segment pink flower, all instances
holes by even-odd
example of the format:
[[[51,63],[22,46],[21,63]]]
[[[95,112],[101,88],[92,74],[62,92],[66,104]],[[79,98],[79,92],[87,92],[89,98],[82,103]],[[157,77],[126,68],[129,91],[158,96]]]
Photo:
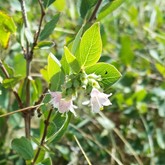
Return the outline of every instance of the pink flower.
[[[54,108],[58,108],[59,106],[60,101],[62,97],[62,96],[61,92],[49,92],[52,98],[53,99],[49,102],[53,105]]]
[[[64,113],[70,111],[74,114],[75,117],[76,115],[76,114],[74,110],[75,108],[76,110],[77,106],[73,105],[73,103],[72,99],[70,99],[62,98],[62,93],[60,92],[50,92],[50,94],[52,98],[50,102],[53,106],[55,108],[57,108],[60,113]]]
[[[91,102],[92,111],[96,113],[97,113],[101,110],[103,110],[103,106],[107,106],[112,105],[112,104],[108,98],[109,97],[113,94],[112,93],[108,94],[103,93],[98,90],[95,88],[93,88],[90,95],[91,95],[90,104]]]

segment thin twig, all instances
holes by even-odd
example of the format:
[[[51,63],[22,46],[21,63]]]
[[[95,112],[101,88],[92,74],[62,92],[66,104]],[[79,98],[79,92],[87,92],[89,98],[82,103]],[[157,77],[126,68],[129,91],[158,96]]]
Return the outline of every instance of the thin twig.
[[[44,130],[40,143],[40,145],[38,148],[33,161],[31,164],[31,165],[35,165],[36,162],[41,151],[41,147],[40,146],[42,146],[44,145],[45,139],[46,137],[49,124],[49,119],[50,121],[51,114],[53,110],[54,109],[50,109],[48,116],[44,123],[45,125]]]
[[[23,19],[25,26],[26,27],[28,27],[28,24],[26,11],[25,4],[25,0],[18,0],[20,1],[22,13]]]
[[[10,112],[6,114],[0,115],[0,119],[2,117],[6,117],[14,114],[19,112],[23,112],[29,110],[34,110],[32,109],[37,108],[44,104],[43,102],[42,104],[34,105],[36,106],[31,106],[17,110]]]
[[[31,67],[31,55],[29,54],[30,46],[29,42],[26,37],[26,49],[23,48],[24,56],[26,60],[26,76],[25,80],[26,84],[26,92],[25,90],[26,96],[26,107],[30,106],[30,81],[29,79]],[[31,118],[31,113],[27,111],[27,112],[24,113],[25,130],[26,137],[29,138],[30,138],[30,130],[31,122],[30,124]],[[23,19],[25,27],[25,28],[29,28],[28,27],[27,12],[26,11],[25,0],[20,0],[21,7]]]
[[[33,57],[33,53],[34,49],[37,44],[38,39],[41,31],[41,28],[44,16],[45,16],[45,10],[43,6],[43,4],[41,0],[38,0],[38,2],[40,6],[41,11],[41,15],[39,23],[38,29],[35,35],[34,36],[34,41],[30,52],[31,60]]]
[[[78,145],[83,154],[85,158],[88,163],[88,165],[92,165],[89,159],[85,153],[83,149],[76,136],[74,134],[74,137],[76,141],[76,142]]]
[[[96,15],[99,8],[102,2],[102,0],[98,0],[98,1],[92,14],[88,21],[88,22],[92,22],[95,18],[96,20]]]

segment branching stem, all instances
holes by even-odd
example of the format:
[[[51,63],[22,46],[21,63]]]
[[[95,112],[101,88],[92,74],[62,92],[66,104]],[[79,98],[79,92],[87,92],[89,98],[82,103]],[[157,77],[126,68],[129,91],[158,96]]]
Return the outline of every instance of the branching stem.
[[[48,128],[49,124],[49,119],[50,121],[51,114],[53,110],[54,109],[50,109],[48,116],[44,123],[45,125],[44,130],[40,143],[40,145],[37,150],[36,154],[35,155],[34,159],[31,165],[35,165],[35,161],[36,162],[41,150],[41,147],[40,147],[41,146],[45,145],[44,144],[47,133]]]
[[[98,0],[98,1],[92,14],[91,15],[91,16],[88,21],[88,22],[92,22],[95,18],[96,20],[96,15],[99,8],[102,2],[102,0]]]

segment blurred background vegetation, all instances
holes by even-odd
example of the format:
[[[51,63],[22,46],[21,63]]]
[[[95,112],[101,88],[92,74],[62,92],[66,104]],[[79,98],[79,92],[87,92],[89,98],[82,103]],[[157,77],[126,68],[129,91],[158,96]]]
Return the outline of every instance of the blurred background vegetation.
[[[119,8],[104,18],[100,20],[103,45],[103,51],[101,60],[115,65],[122,74],[122,78],[107,91],[114,93],[110,99],[113,105],[105,108],[102,113],[102,117],[90,113],[90,111],[83,111],[83,108],[79,113],[81,117],[73,118],[71,123],[64,137],[58,143],[50,145],[51,149],[50,155],[53,160],[53,164],[66,165],[64,164],[74,165],[78,164],[82,165],[87,164],[86,160],[72,135],[75,135],[82,146],[85,153],[92,164],[99,165],[113,165],[122,163],[125,165],[136,165],[140,164],[149,165],[165,165],[165,81],[165,1],[159,0],[126,0]],[[83,6],[80,0],[57,0],[48,10],[45,19],[47,22],[57,12],[61,12],[61,16],[54,33],[48,38],[56,44],[50,49],[36,49],[34,59],[32,63],[32,76],[35,77],[34,88],[38,91],[33,93],[33,102],[37,99],[46,85],[40,74],[40,69],[46,65],[48,53],[53,52],[59,59],[63,53],[63,46],[67,44],[73,39],[83,22],[90,14],[93,9],[87,5]],[[4,50],[0,49],[0,55],[6,63],[15,69],[15,75],[25,75],[25,61],[21,52],[21,48],[18,42],[20,38],[22,18],[19,1],[13,0],[8,0],[4,1],[0,1],[0,10],[4,11],[12,16],[17,26],[17,36],[12,36],[8,49]],[[0,164],[4,164],[7,159],[7,164],[21,164],[21,160],[10,149],[10,143],[13,137],[18,137],[24,135],[22,117],[19,113],[6,118],[0,118]],[[0,113],[18,109],[17,104],[12,94],[0,85]],[[33,33],[37,28],[40,10],[36,0],[29,0],[27,4],[28,17],[30,26]],[[34,134],[38,134],[37,123],[39,119],[33,116],[33,130]],[[103,0],[104,4],[108,0]]]

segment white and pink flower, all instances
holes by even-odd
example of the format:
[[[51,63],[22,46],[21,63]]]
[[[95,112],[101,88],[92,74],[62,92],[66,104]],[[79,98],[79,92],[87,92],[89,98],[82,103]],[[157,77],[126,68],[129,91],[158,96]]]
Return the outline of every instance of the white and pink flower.
[[[98,90],[99,89],[93,88],[90,95],[91,97],[90,101],[91,107],[93,112],[97,113],[101,110],[103,110],[103,106],[107,106],[112,105],[112,104],[108,98],[109,97],[113,94],[112,93],[108,94],[103,93]]]
[[[62,97],[62,93],[60,92],[50,92],[50,94],[52,98],[50,102],[53,106],[55,108],[57,108],[60,113],[64,113],[70,111],[74,114],[75,117],[76,115],[76,114],[74,110],[75,108],[76,110],[77,106],[73,105],[72,97],[71,99],[63,98]]]

